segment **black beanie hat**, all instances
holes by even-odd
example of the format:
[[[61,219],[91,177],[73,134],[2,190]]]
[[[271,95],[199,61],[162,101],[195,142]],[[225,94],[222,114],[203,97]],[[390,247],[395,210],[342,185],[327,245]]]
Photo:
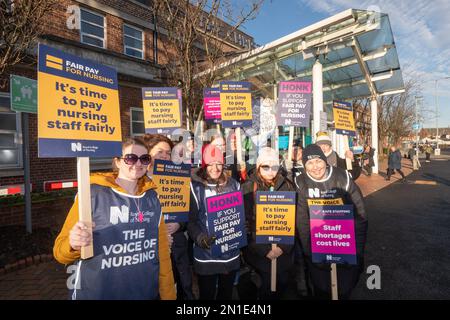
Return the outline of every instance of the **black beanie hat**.
[[[318,158],[322,159],[325,163],[327,163],[327,159],[319,145],[313,144],[309,144],[303,151],[302,158],[302,162],[305,167],[307,161],[313,159]]]

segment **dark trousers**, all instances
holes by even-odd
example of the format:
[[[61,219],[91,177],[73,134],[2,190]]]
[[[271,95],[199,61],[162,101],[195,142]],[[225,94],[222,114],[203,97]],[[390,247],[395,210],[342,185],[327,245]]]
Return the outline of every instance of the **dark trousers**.
[[[387,179],[389,180],[391,176],[394,171],[394,169],[389,169],[388,170],[388,175]],[[395,169],[402,177],[404,179],[405,179],[405,175],[404,174],[401,170],[402,169]]]
[[[426,153],[426,161],[430,161],[430,156],[431,154],[427,152]]]
[[[364,168],[369,176],[372,174],[372,166],[366,165],[365,164]]]
[[[313,299],[322,300],[331,300],[332,296],[331,291],[331,278],[330,267],[326,268],[313,264],[311,260],[307,260],[307,272],[312,285]],[[337,265],[338,295],[339,300],[348,300],[354,287],[357,285],[364,264],[362,261],[362,264],[353,266],[345,266]]]
[[[271,291],[271,273],[263,272],[257,272],[261,279],[261,286],[258,291],[259,299],[262,300],[279,300],[282,296],[286,289],[288,285],[289,277],[289,273],[287,270],[284,272],[277,272],[276,287],[276,291],[274,292]]]
[[[194,296],[192,290],[192,270],[191,265],[189,260],[188,249],[188,242],[183,232],[177,232],[173,234],[174,243],[173,241],[171,256],[173,273],[174,277],[177,287],[177,300],[194,300]]]
[[[202,275],[198,275],[199,297],[200,300],[231,300],[233,291],[234,282],[237,270],[226,274]]]

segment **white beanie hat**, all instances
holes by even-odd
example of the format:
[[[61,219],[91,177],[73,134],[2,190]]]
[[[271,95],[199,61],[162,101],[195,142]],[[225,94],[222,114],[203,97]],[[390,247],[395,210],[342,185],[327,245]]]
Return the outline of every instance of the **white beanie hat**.
[[[332,141],[328,134],[323,134],[323,133],[319,135],[318,136],[315,143],[318,145],[325,144],[329,144],[327,145],[332,146]]]
[[[265,147],[261,149],[260,148],[259,154],[257,160],[257,168],[264,162],[270,162],[279,164],[279,153],[275,150],[269,147]]]

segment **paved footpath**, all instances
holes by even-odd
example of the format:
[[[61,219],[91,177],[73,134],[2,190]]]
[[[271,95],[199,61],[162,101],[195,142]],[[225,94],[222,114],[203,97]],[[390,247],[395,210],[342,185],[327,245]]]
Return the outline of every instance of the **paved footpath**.
[[[65,272],[65,267],[53,260],[34,265],[23,269],[0,276],[0,300],[10,299],[11,300],[35,300],[39,299],[50,300],[56,300],[67,299],[68,293],[67,294],[66,280],[69,276]]]
[[[60,299],[65,300],[68,296],[67,294],[66,281],[69,275],[67,274],[64,266],[53,260],[28,267],[17,271],[9,272],[0,276],[0,300],[9,299],[17,299],[21,300],[30,299],[43,299],[47,300],[54,299]],[[382,162],[380,165],[380,175],[373,175],[369,177],[361,175],[357,182],[365,196],[383,188],[399,179],[399,173],[392,176],[390,181],[385,181],[386,163]],[[410,161],[403,158],[403,167],[405,174],[409,174],[412,170]]]

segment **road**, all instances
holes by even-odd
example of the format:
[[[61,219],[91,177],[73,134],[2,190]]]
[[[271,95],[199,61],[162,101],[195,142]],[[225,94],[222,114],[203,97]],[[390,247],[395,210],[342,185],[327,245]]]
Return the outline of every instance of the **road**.
[[[381,271],[381,289],[368,290],[366,283],[369,274],[363,273],[357,287],[353,292],[352,299],[450,299],[450,149],[442,150],[442,156],[428,163],[422,161],[422,169],[413,173],[408,177],[409,182],[405,184],[397,182],[367,197],[366,204],[369,216],[369,227],[366,251],[366,266],[375,265],[379,266]]]

